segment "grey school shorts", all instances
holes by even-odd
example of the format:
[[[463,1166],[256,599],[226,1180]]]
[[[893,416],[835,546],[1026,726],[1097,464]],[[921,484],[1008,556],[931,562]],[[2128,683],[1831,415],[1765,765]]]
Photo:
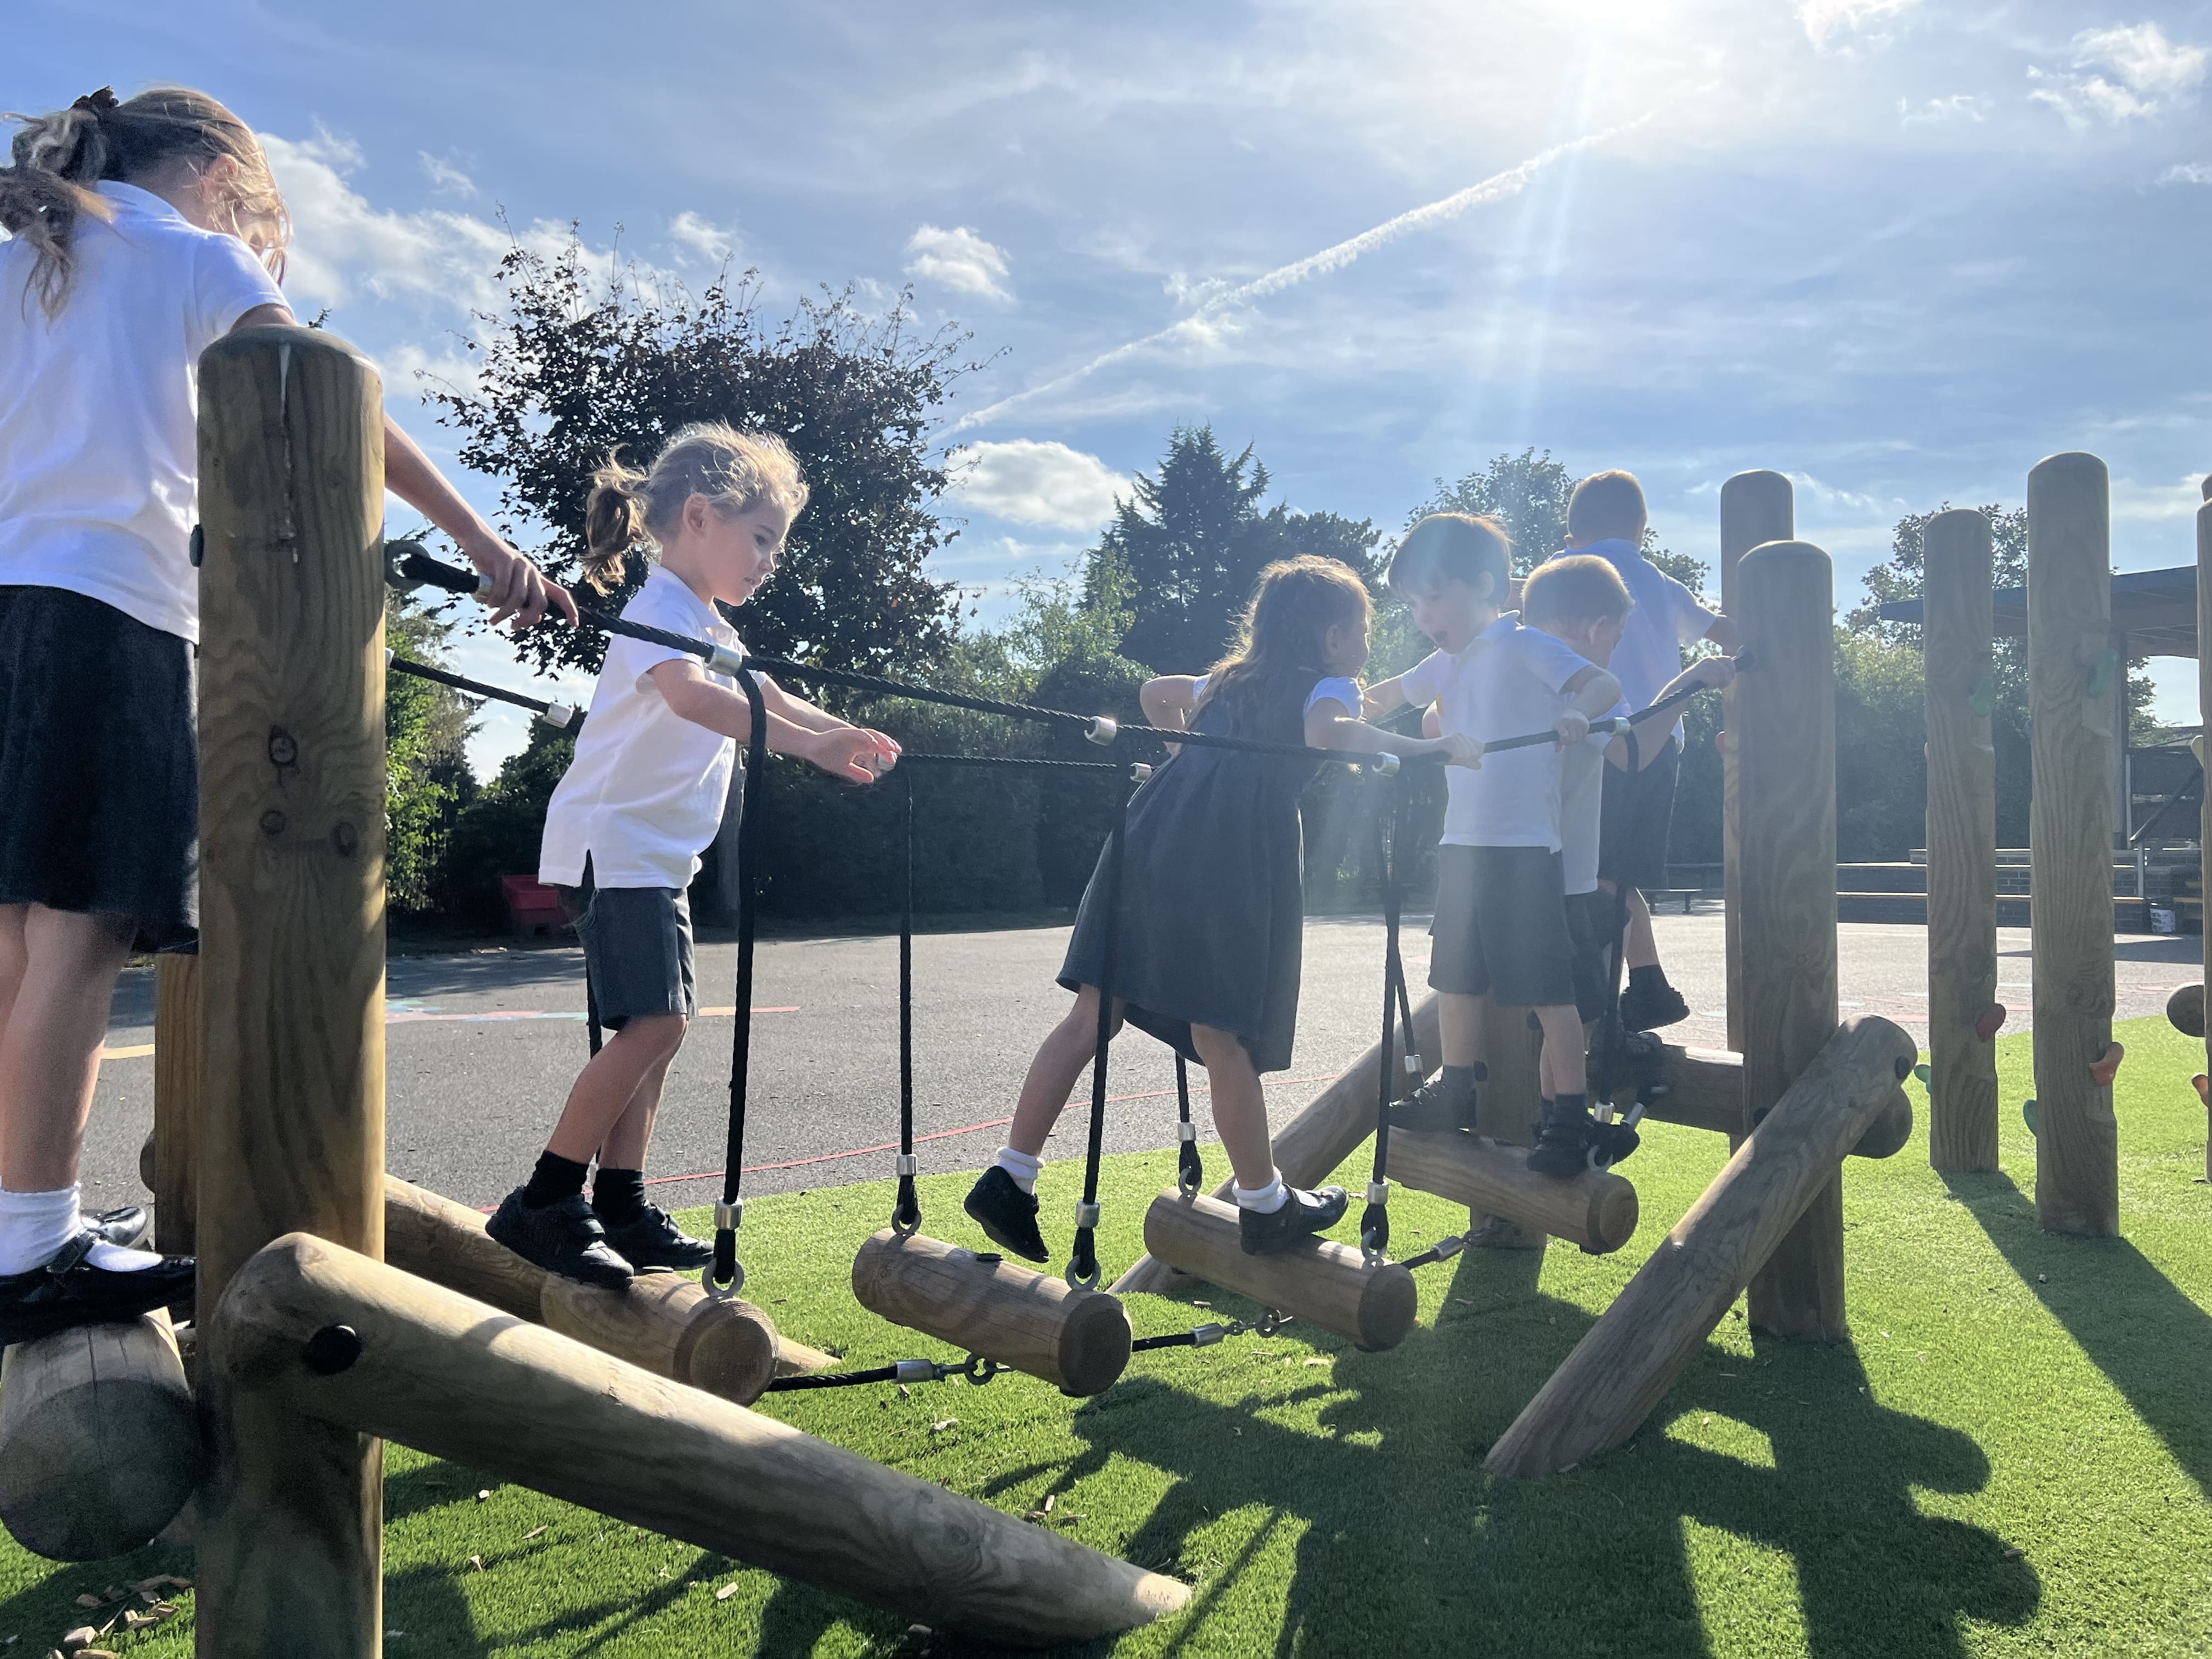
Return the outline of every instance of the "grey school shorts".
[[[1538,847],[1471,847],[1446,844],[1438,848],[1438,876],[1428,983],[1438,992],[1488,995],[1504,1006],[1535,1007],[1572,1005],[1577,1000],[1572,943],[1566,919],[1562,855]]]
[[[631,1017],[668,1013],[696,1015],[693,935],[686,893],[672,888],[598,888],[587,860],[583,886],[555,888],[584,948],[589,991],[602,1025],[617,1030]]]

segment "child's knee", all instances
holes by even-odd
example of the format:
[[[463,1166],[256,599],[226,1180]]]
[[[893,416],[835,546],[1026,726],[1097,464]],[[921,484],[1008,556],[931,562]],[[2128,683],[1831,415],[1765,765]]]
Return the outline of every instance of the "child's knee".
[[[637,1048],[671,1058],[680,1047],[689,1029],[689,1016],[671,1012],[635,1016],[626,1020],[617,1037],[633,1042]]]

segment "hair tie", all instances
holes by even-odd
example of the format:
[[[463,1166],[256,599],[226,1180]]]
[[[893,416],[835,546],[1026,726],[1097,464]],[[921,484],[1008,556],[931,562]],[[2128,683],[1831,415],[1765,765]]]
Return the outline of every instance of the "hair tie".
[[[82,111],[91,114],[97,119],[101,119],[118,108],[119,105],[111,86],[106,86],[76,100],[70,107],[74,111]]]

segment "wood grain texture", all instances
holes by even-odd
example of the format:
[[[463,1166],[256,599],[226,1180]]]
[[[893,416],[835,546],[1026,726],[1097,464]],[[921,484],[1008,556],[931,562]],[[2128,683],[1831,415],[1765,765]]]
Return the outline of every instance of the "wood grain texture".
[[[408,1273],[533,1322],[543,1322],[542,1305],[548,1273],[493,1240],[486,1230],[486,1218],[473,1209],[387,1174],[385,1177],[385,1260]]]
[[[775,1327],[764,1310],[741,1298],[715,1298],[693,1277],[673,1273],[641,1274],[620,1292],[586,1285],[556,1275],[547,1275],[542,1307],[544,1325],[586,1345],[708,1394],[748,1406],[757,1399],[777,1374],[778,1341]]]
[[[1998,1100],[1994,1042],[1980,1040],[1975,1025],[1997,998],[1995,757],[1990,715],[1971,706],[1992,682],[1992,538],[1990,520],[1979,511],[1955,509],[1936,514],[1923,530],[1925,699],[1928,783],[1926,811],[1930,1083],[1929,1157],[1933,1168],[1946,1171],[1988,1171],[1999,1168]]]
[[[215,1316],[229,1388],[267,1397],[273,1410],[399,1442],[647,1528],[966,1637],[1020,1646],[1078,1644],[1147,1622],[1186,1603],[1188,1587],[1080,1547],[1049,1530],[869,1461],[727,1401],[706,1396],[309,1235],[279,1239],[238,1273]],[[315,1332],[342,1323],[361,1337],[360,1358],[331,1375],[318,1375],[301,1357]],[[304,1653],[317,1610],[289,1608]]]
[[[1909,1033],[1881,1017],[1863,1015],[1845,1024],[1802,1073],[1712,1183],[1493,1446],[1486,1462],[1496,1475],[1527,1478],[1557,1472],[1623,1443],[1656,1408],[1765,1259],[1784,1242],[1808,1205],[1832,1186],[1842,1159],[1867,1131],[1911,1065],[1917,1048]]]
[[[1397,1346],[1413,1329],[1418,1313],[1418,1291],[1409,1270],[1394,1262],[1370,1267],[1357,1248],[1313,1237],[1278,1255],[1245,1255],[1236,1206],[1201,1195],[1188,1199],[1170,1191],[1156,1198],[1146,1214],[1144,1236],[1150,1253],[1209,1283],[1235,1291],[1267,1307],[1342,1335],[1364,1351],[1381,1352]]]
[[[1592,1254],[1607,1254],[1623,1246],[1634,1233],[1639,1213],[1637,1190],[1628,1179],[1613,1171],[1586,1170],[1567,1181],[1529,1173],[1526,1150],[1455,1131],[1436,1133],[1395,1131],[1390,1141],[1392,1176],[1407,1187],[1467,1206],[1472,1212],[1509,1218],[1533,1233],[1566,1238]]]
[[[851,1278],[856,1299],[879,1316],[1051,1382],[1069,1395],[1085,1396],[1102,1392],[1117,1380],[1130,1358],[1132,1336],[1127,1313],[1114,1294],[1072,1287],[1063,1278],[918,1235],[904,1238],[884,1228],[865,1243],[854,1260]]]
[[[123,1554],[151,1541],[183,1509],[198,1480],[199,1443],[192,1397],[167,1316],[157,1311],[125,1322],[82,1327],[9,1347],[0,1370],[0,1518],[17,1541],[35,1553],[57,1560],[91,1562]]]
[[[385,799],[381,386],[372,367],[327,332],[285,328],[248,331],[216,343],[199,363],[199,501],[206,549],[200,574],[201,933],[206,1091],[197,1227],[200,1307],[215,1306],[229,1276],[273,1237],[304,1230],[376,1257],[383,1237]],[[380,1449],[355,1431],[310,1419],[218,1382],[201,1395],[211,1456],[199,1504],[197,1643],[204,1659],[368,1659],[380,1654]],[[231,1373],[210,1336],[202,1366],[219,1377]]]
[[[1825,551],[1806,542],[1771,542],[1744,556],[1737,569],[1741,626],[1759,661],[1735,710],[1741,877],[1731,894],[1741,940],[1744,1108],[1752,1123],[1778,1101],[1835,1033],[1838,1018],[1835,724],[1832,568]],[[1802,1218],[1751,1281],[1749,1314],[1754,1329],[1804,1340],[1834,1341],[1845,1339],[1840,1176],[1836,1172],[1804,1207]]]
[[[199,957],[195,954],[164,953],[157,960],[154,1090],[153,1173],[147,1183],[155,1198],[155,1246],[164,1255],[192,1255],[197,1249],[197,1166],[204,1129],[205,1008]]]
[[[1505,1146],[1525,1148],[1534,1146],[1540,1109],[1541,1033],[1532,1024],[1530,1008],[1503,1004],[1486,995],[1480,998],[1476,1055],[1487,1073],[1478,1087],[1476,1132]],[[1542,1249],[1547,1235],[1516,1217],[1471,1209],[1470,1231],[1480,1234],[1477,1243],[1481,1249]]]
[[[1273,1151],[1278,1170],[1285,1182],[1309,1189],[1326,1181],[1373,1135],[1382,1058],[1379,1045],[1370,1048],[1291,1121],[1273,1132]],[[1442,1052],[1437,998],[1431,994],[1414,1006],[1414,1042],[1422,1070],[1416,1073],[1404,1069],[1402,1045],[1394,1033],[1390,1061],[1395,1097],[1406,1094],[1440,1066]],[[1174,1268],[1148,1255],[1141,1258],[1109,1288],[1116,1295],[1165,1291],[1179,1276]],[[1232,1198],[1231,1182],[1224,1182],[1212,1195],[1226,1202]]]
[[[835,1356],[779,1334],[775,1372],[776,1376],[825,1373],[836,1370],[842,1362]]]
[[[1657,1077],[1666,1090],[1647,1106],[1644,1121],[1705,1129],[1741,1139],[1747,1119],[1743,1098],[1742,1056],[1728,1051],[1662,1045]],[[1910,1140],[1914,1117],[1910,1098],[1900,1087],[1850,1155],[1880,1159],[1892,1156]],[[1634,1097],[1634,1090],[1624,1085],[1617,1097],[1624,1111]]]
[[[2118,1231],[2117,1129],[2110,1087],[2098,1085],[2089,1072],[2111,1044],[2115,981],[2112,900],[2114,696],[2092,683],[2111,641],[2109,483],[2104,463],[2090,454],[2069,453],[2046,458],[2031,471],[2028,482],[2029,671],[2033,737],[2031,922],[2034,966],[2033,1043],[2038,1109],[2036,1204],[2040,1226],[2052,1232],[2110,1237]]]
[[[1771,471],[1753,470],[1735,475],[1724,482],[1721,490],[1719,580],[1723,613],[1740,619],[1739,568],[1741,557],[1757,545],[1794,538],[1794,489],[1787,476]],[[1734,896],[1739,890],[1741,851],[1738,841],[1739,773],[1731,736],[1738,727],[1737,699],[1745,693],[1732,686],[1723,692],[1723,731],[1731,735],[1723,752],[1723,894]],[[1733,900],[1724,904],[1724,939],[1728,1042],[1732,1051],[1741,1052],[1744,1040],[1741,1010],[1744,1003],[1740,924]]]

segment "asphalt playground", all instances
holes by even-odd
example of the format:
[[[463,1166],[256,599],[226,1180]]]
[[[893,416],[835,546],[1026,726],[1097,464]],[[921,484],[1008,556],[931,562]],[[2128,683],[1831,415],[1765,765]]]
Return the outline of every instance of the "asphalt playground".
[[[587,1050],[580,951],[541,945],[392,958],[387,975],[387,1166],[395,1173],[486,1209],[526,1173]],[[762,940],[757,954],[744,1192],[763,1194],[878,1179],[893,1173],[898,1097],[896,938],[828,934]],[[994,1151],[1034,1047],[1071,1001],[1054,981],[1068,934],[1066,927],[925,933],[915,939],[916,1148],[924,1173],[981,1168]],[[735,946],[723,942],[700,948],[701,1014],[672,1071],[649,1172],[657,1200],[672,1207],[715,1200],[725,1161]],[[1310,919],[1296,1056],[1289,1071],[1269,1078],[1271,1111],[1288,1118],[1378,1036],[1384,930],[1377,916]],[[88,1208],[143,1200],[137,1153],[152,1125],[154,973],[131,969],[118,987],[82,1174]],[[1845,923],[1839,928],[1842,1010],[1886,1014],[1925,1038],[1926,933],[1922,927]],[[1109,1152],[1171,1146],[1176,1115],[1172,1054],[1133,1030],[1115,1044],[1109,1073]],[[1723,1047],[1723,914],[1717,902],[1656,919],[1663,960],[1696,1011],[1669,1040]],[[2118,1018],[2157,1013],[2173,987],[2199,979],[2199,939],[2123,936],[2118,943]],[[2000,932],[2000,991],[2014,1031],[2028,1024],[2031,958],[2027,929]],[[1088,1077],[1049,1148],[1048,1159],[1082,1156]],[[1425,975],[1425,917],[1409,919],[1403,947],[1416,986]],[[1208,1144],[1202,1072],[1194,1069],[1194,1115]]]

